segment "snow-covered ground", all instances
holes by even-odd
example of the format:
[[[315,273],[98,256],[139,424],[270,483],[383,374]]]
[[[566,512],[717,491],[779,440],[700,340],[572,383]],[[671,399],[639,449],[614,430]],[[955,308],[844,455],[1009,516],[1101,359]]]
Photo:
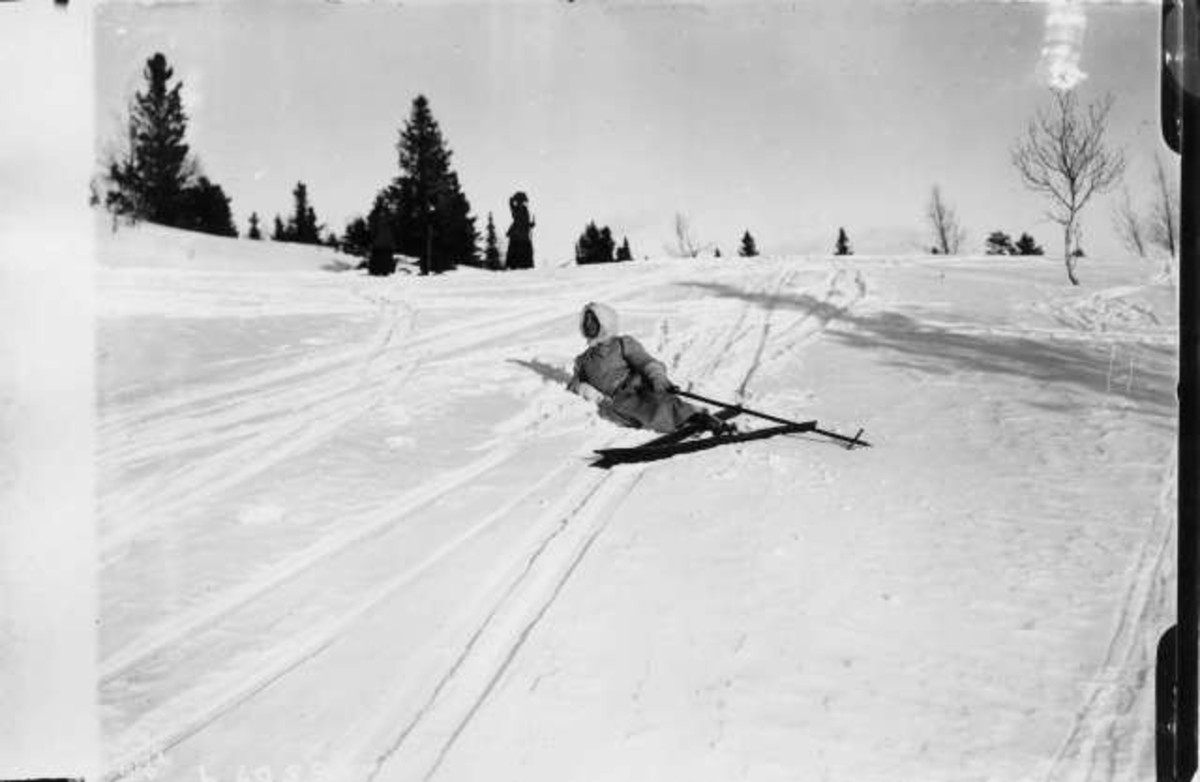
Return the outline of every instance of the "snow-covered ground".
[[[639,262],[609,267],[373,279],[341,268],[333,252],[140,229],[105,236],[98,276],[100,661],[104,753],[109,778],[201,780],[1124,780],[1153,778],[1153,642],[1173,617],[1174,296],[1147,265],[1085,260],[1078,289],[1049,258],[785,258]],[[699,392],[851,433],[861,426],[875,447],[850,451],[814,436],[781,437],[605,472],[589,465],[593,447],[640,442],[646,434],[613,428],[562,386],[580,348],[575,315],[587,300],[607,301],[677,380]]]

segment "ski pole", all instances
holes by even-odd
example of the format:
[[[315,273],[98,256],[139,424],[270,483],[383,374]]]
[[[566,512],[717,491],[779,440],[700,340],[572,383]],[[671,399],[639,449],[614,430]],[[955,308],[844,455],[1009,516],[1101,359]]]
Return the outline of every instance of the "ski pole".
[[[677,388],[670,389],[675,395],[703,403],[731,410],[761,418],[775,423],[787,425],[799,425],[801,422],[780,418],[772,415],[746,408],[740,405],[712,399]]]
[[[849,449],[857,445],[870,447],[870,443],[860,439],[863,430],[861,429],[852,437],[805,424],[771,415],[763,412],[750,409],[738,404],[734,404],[712,399],[674,387],[671,392],[678,396],[711,405],[740,412],[780,424],[805,426],[808,430],[845,443]]]

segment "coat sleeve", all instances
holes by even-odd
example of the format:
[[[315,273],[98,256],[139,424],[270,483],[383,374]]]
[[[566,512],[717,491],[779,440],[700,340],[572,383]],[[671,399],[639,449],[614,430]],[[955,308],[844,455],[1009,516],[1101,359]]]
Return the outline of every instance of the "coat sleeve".
[[[569,391],[578,395],[589,401],[598,402],[604,399],[604,395],[585,380],[583,375],[581,358],[576,358],[572,375],[566,387]]]
[[[584,383],[582,375],[582,357],[580,356],[575,359],[571,377],[567,385],[567,389],[573,393],[579,393],[580,385]]]
[[[664,364],[651,356],[639,342],[634,337],[622,337],[625,357],[628,364],[649,381],[656,390],[664,390],[671,385]]]

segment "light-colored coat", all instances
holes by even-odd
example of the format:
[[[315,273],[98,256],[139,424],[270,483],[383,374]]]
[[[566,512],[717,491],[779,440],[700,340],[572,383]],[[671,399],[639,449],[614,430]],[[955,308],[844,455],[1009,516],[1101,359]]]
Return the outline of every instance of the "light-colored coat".
[[[599,333],[588,340],[588,348],[576,358],[573,373],[567,389],[598,403],[604,416],[623,425],[663,432],[673,431],[699,410],[665,391],[670,385],[665,366],[650,355],[634,337],[619,334],[616,312],[605,304],[589,303],[580,314],[580,328],[589,310],[600,324]]]

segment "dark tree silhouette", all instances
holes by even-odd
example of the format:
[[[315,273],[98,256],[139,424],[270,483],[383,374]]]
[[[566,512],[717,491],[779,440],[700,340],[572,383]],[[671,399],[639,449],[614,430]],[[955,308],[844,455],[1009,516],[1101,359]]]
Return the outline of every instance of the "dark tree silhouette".
[[[468,201],[450,164],[452,155],[433,116],[426,98],[420,94],[413,102],[410,116],[400,133],[397,148],[400,173],[377,199],[388,215],[398,250],[403,254],[419,258],[421,274],[439,273],[453,269],[459,263],[476,262],[478,236]]]
[[[105,201],[109,210],[136,220],[145,220],[167,225],[176,225],[182,193],[192,177],[194,165],[189,158],[189,147],[184,141],[187,122],[181,99],[182,82],[170,83],[175,74],[163,54],[156,53],[148,59],[143,71],[146,82],[145,91],[136,94],[131,105],[128,124],[129,148],[125,159],[109,161],[107,180],[110,188]]]
[[[360,257],[368,257],[372,246],[373,236],[366,219],[360,215],[355,217],[348,222],[343,233],[342,250],[346,253]]]
[[[252,212],[249,218],[249,229],[247,233],[247,238],[254,240],[260,240],[263,238],[259,224],[259,219],[256,212]]]
[[[230,208],[230,201],[220,186],[212,183],[205,177],[200,177],[196,183],[185,188],[178,196],[178,211],[174,224],[180,228],[223,236],[236,237],[237,231],[234,225]]]
[[[998,230],[992,232],[988,237],[986,241],[986,254],[991,255],[1011,255],[1016,254],[1016,249],[1012,241],[1011,236],[1004,232]]]
[[[628,238],[624,236],[622,244],[617,248],[615,260],[619,262],[632,261],[633,257],[629,243]]]
[[[1040,256],[1044,254],[1043,248],[1039,246],[1031,235],[1027,233],[1022,233],[1015,245],[1016,254],[1024,256]]]
[[[279,215],[277,214],[274,219],[274,225],[271,239],[274,241],[288,241],[287,236],[287,231]]]
[[[524,269],[533,268],[534,262],[533,248],[530,235],[535,223],[528,210],[528,196],[519,190],[510,197],[509,204],[512,221],[507,231],[508,243],[506,265],[508,269]]]
[[[609,227],[599,229],[594,222],[589,222],[576,244],[576,263],[582,265],[614,262],[614,243]]]
[[[755,240],[747,229],[744,234],[741,241],[741,246],[738,254],[742,257],[755,257],[759,255]]]
[[[123,160],[110,159],[107,165],[105,206],[112,212],[134,220],[143,220],[190,230],[235,237],[237,233],[230,209],[230,200],[221,187],[204,176],[198,176],[199,165],[185,142],[187,123],[181,96],[182,82],[172,83],[174,72],[164,55],[156,53],[147,60],[143,73],[146,83],[145,90],[136,94],[130,106],[128,125],[128,149]]]
[[[490,270],[500,270],[502,267],[501,260],[501,256],[498,245],[498,239],[492,213],[489,211],[486,228],[485,237],[484,263],[486,268]]]
[[[376,219],[372,239],[368,267],[368,273],[373,276],[384,276],[393,274],[396,268],[395,251],[395,242],[389,221],[385,219]]]

